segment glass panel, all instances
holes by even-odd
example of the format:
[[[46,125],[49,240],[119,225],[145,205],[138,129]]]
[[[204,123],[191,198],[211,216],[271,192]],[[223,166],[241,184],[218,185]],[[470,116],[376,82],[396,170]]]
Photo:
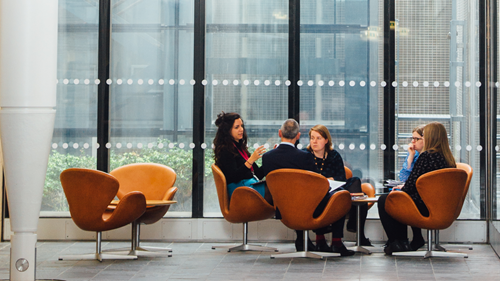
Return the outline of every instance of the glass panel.
[[[214,124],[216,117],[221,111],[239,113],[244,120],[248,136],[248,142],[252,150],[256,144],[265,144],[271,146],[278,142],[278,130],[282,122],[288,117],[288,90],[286,84],[288,69],[288,1],[244,0],[240,1],[228,0],[208,0],[206,11],[206,101],[205,105],[206,115],[206,124],[205,140],[210,148],[217,128]],[[206,168],[204,190],[204,215],[208,217],[221,216],[216,192],[210,166],[213,161],[213,149],[207,149],[205,157]]]
[[[148,162],[164,164],[174,169],[178,175],[175,185],[179,189],[175,196],[177,203],[168,211],[167,216],[191,216],[192,164],[192,90],[191,82],[193,70],[193,25],[194,1],[161,0],[151,1],[125,1],[112,1],[112,33],[111,81],[110,90],[110,123],[111,127],[110,148],[110,170],[129,163]]]
[[[96,164],[97,92],[97,86],[95,82],[97,75],[98,14],[98,1],[59,0],[58,65],[58,74],[56,116],[55,127],[53,137],[52,151],[49,157],[48,167],[42,202],[42,216],[55,216],[59,214],[69,216],[67,202],[58,177],[62,171],[68,168],[74,167],[95,169]]]
[[[301,80],[304,84],[300,89],[300,118],[303,130],[301,143],[305,146],[309,143],[308,132],[311,127],[317,124],[325,125],[331,133],[334,147],[341,155],[345,165],[352,169],[353,174],[364,181],[372,183],[377,189],[382,190],[383,170],[383,150],[380,149],[383,139],[383,88],[378,86],[383,76],[381,71],[383,66],[382,48],[382,20],[379,21],[378,16],[370,16],[370,1],[342,1],[302,0],[301,5]],[[376,208],[372,208],[369,216],[378,216]],[[375,4],[371,9],[378,9]]]
[[[478,16],[475,1],[459,0],[449,1],[436,0],[423,2],[396,1],[396,55],[398,64],[396,69],[397,85],[396,92],[397,106],[396,117],[397,122],[396,131],[398,148],[397,159],[397,168],[401,168],[406,156],[410,136],[414,127],[434,121],[441,122],[447,129],[451,148],[457,162],[469,163],[475,171],[460,218],[467,219],[478,219],[480,214],[479,155],[479,113],[478,96],[479,92],[478,61],[478,32],[476,24]]]

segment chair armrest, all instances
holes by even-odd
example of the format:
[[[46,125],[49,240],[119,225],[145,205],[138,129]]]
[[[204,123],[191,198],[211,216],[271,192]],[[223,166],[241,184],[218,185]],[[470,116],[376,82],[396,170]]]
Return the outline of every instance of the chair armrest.
[[[232,223],[240,223],[267,219],[273,217],[275,213],[274,207],[267,203],[267,201],[254,189],[246,186],[242,186],[235,189],[230,200],[229,211],[225,219]]]
[[[143,193],[138,191],[134,191],[125,195],[116,206],[116,208],[109,217],[105,220],[107,224],[113,225],[116,227],[120,227],[132,222],[140,217],[146,210],[146,199]]]
[[[173,199],[175,195],[178,190],[178,188],[176,187],[171,187],[171,188],[167,190],[166,194],[164,195],[163,200],[171,200]]]
[[[414,202],[411,198],[406,192],[400,191],[392,191],[387,197],[385,204],[385,209],[389,215],[395,219],[400,222],[408,225],[415,226],[423,228],[420,222],[428,218],[422,216],[419,211]]]
[[[344,216],[348,213],[352,205],[351,197],[349,191],[345,190],[334,193],[328,202],[324,210],[319,217],[313,219],[317,225],[314,229],[320,228],[330,224],[338,220]]]

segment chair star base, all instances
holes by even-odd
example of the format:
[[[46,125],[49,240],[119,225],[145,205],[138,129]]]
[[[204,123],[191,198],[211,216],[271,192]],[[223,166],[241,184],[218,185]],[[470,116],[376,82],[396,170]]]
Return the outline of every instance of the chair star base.
[[[125,255],[143,257],[172,257],[172,249],[168,248],[146,247],[138,247],[135,249],[126,248],[114,249],[110,249],[104,250],[104,252],[111,253],[119,255]]]
[[[441,251],[446,252],[448,247],[459,248],[467,248],[469,250],[473,250],[473,246],[471,245],[451,244],[447,244],[445,249],[442,244],[435,244],[434,246],[434,250],[439,251]]]
[[[453,253],[449,252],[433,251],[413,251],[409,252],[396,252],[391,254],[394,256],[402,256],[419,257],[423,257],[424,259],[432,257],[459,257],[468,258],[468,255],[463,253]]]
[[[340,253],[333,253],[317,252],[303,251],[299,251],[301,252],[285,253],[281,254],[271,255],[270,259],[279,258],[310,258],[319,259],[323,260],[326,257],[340,257]]]
[[[62,256],[57,259],[62,260],[97,260],[101,262],[103,261],[101,260],[135,260],[139,258],[137,256],[129,255],[108,254],[100,253],[102,254],[94,253],[94,254],[72,255],[68,255]]]
[[[235,246],[212,246],[212,249],[221,248],[229,249],[228,250],[228,252],[235,251],[269,251],[278,252],[278,250],[277,248],[261,246],[260,245],[242,244],[241,245]]]
[[[361,253],[370,255],[372,252],[369,250],[361,246],[353,246],[351,247],[347,247],[348,249],[358,253]]]

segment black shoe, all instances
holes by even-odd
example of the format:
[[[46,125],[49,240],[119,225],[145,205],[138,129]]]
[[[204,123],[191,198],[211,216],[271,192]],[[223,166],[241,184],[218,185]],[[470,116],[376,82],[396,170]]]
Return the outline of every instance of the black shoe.
[[[331,247],[327,244],[326,240],[321,240],[316,242],[316,251],[323,252],[331,252]]]
[[[385,254],[390,255],[395,252],[400,252],[411,251],[411,248],[409,244],[408,240],[401,241],[397,240],[393,241],[395,242],[391,242],[388,246],[387,245],[384,249]]]
[[[296,251],[298,252],[300,251],[304,251],[304,242],[303,238],[298,238],[295,242]],[[308,251],[315,251],[316,249],[315,245],[313,243],[309,238],[308,241]]]
[[[400,243],[402,247],[402,251],[405,252],[409,251],[413,251],[408,240],[403,240],[405,241],[400,241]]]
[[[343,256],[351,256],[355,254],[355,252],[351,250],[348,250],[342,242],[341,246],[332,245],[331,248],[331,252],[336,253],[340,253],[342,257]]]
[[[416,251],[420,248],[425,245],[425,241],[424,241],[423,237],[418,237],[420,238],[414,238],[410,244],[411,250]]]
[[[364,239],[362,238],[360,242],[361,246],[374,246],[370,243],[372,242],[368,239],[370,238],[364,238]]]

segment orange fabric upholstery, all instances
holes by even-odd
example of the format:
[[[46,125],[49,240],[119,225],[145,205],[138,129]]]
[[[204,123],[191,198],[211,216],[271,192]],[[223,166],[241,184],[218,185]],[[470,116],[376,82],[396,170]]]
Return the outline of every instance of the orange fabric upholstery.
[[[324,227],[336,221],[346,215],[350,209],[351,205],[351,197],[348,191],[340,191],[333,194],[323,212],[319,217],[313,218],[314,211],[329,189],[329,184],[326,178],[319,174],[313,172],[295,169],[279,169],[267,174],[266,181],[269,189],[273,197],[274,203],[279,210],[282,216],[282,222],[290,228],[297,230],[310,230]]]
[[[146,208],[145,196],[140,192],[132,192],[123,197],[123,198],[112,212],[106,212],[109,203],[113,200],[119,189],[119,182],[112,176],[100,171],[87,169],[71,168],[62,172],[60,176],[62,186],[67,199],[71,216],[76,225],[83,230],[100,232],[115,229],[126,225],[132,222],[138,218],[145,212]]]
[[[273,217],[275,213],[274,207],[267,203],[267,201],[255,190],[249,187],[243,186],[244,187],[239,187],[233,192],[231,200],[229,202],[229,198],[225,176],[217,165],[213,164],[212,167],[213,174],[218,196],[220,208],[223,216],[228,222],[235,223],[243,223],[267,219]]]
[[[131,192],[139,191],[143,193],[147,200],[172,200],[178,189],[173,186],[176,180],[176,172],[171,168],[164,165],[152,163],[133,163],[117,168],[109,173],[116,178],[120,184],[117,196],[120,200]],[[165,206],[148,207],[145,212],[137,221],[137,223],[150,224],[157,222],[162,218],[169,209],[170,205]]]
[[[450,226],[456,218],[456,210],[461,204],[467,179],[467,174],[464,170],[455,168],[435,170],[419,177],[416,184],[418,192],[429,211],[429,217],[425,217],[421,215],[413,201],[407,193],[400,191],[392,191],[387,198],[385,207],[387,212],[394,218],[403,223],[408,225],[426,229],[444,229]]]
[[[375,189],[372,184],[368,183],[362,183],[361,186],[363,193],[364,193],[369,197],[375,197],[376,192]],[[345,169],[346,179],[352,178],[352,172],[348,167],[344,166]],[[369,210],[374,204],[374,202],[371,202],[367,204]]]
[[[457,219],[460,215],[463,205],[464,202],[468,192],[470,184],[473,174],[473,170],[471,166],[467,164],[463,163],[456,163],[457,168],[460,169],[464,170],[467,174],[467,179],[465,188],[463,193],[461,202],[457,208],[455,215],[456,216],[455,219]]]

